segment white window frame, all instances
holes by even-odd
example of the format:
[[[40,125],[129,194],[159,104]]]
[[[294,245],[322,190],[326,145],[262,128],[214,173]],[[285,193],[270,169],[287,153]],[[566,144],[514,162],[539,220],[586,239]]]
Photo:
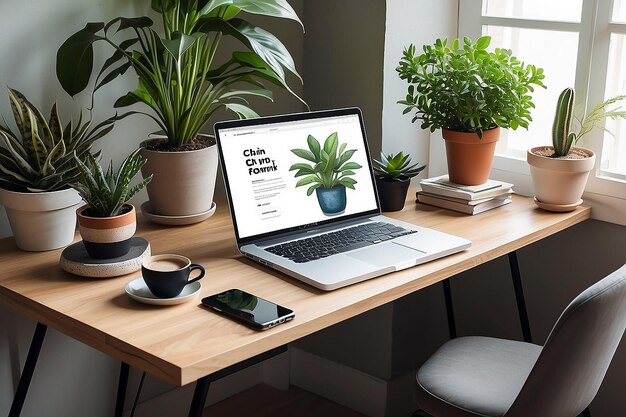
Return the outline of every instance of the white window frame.
[[[604,100],[608,61],[610,34],[615,33],[626,33],[626,25],[611,23],[613,0],[583,0],[581,22],[562,22],[482,16],[482,0],[459,0],[458,37],[467,36],[474,39],[482,35],[482,25],[490,25],[566,31],[577,31],[579,35],[578,55],[575,84],[579,106],[587,110],[588,103],[599,103]],[[599,129],[586,136],[579,145],[593,150],[598,155],[595,169],[590,174],[584,197],[585,203],[592,206],[592,217],[620,224],[626,224],[626,179],[618,175],[611,176],[601,170],[603,132]],[[534,194],[529,168],[526,159],[495,154],[491,177],[514,183],[516,192],[526,195]],[[442,140],[437,137],[431,140],[430,167],[445,167],[445,154],[436,142]],[[547,136],[547,145],[551,139]]]

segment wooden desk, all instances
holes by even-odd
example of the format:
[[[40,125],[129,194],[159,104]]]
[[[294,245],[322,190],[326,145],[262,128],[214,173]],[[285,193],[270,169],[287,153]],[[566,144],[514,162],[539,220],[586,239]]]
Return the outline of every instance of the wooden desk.
[[[512,204],[475,216],[470,216],[432,207],[414,204],[411,192],[405,210],[388,214],[399,219],[464,237],[473,241],[471,249],[448,257],[330,292],[321,291],[245,259],[236,250],[230,217],[226,205],[222,203],[213,218],[195,225],[169,228],[152,224],[140,218],[138,234],[149,240],[154,254],[181,253],[206,267],[207,275],[202,281],[201,295],[194,301],[175,306],[159,307],[144,305],[129,298],[123,288],[137,273],[110,279],[90,279],[73,276],[61,270],[58,263],[61,250],[41,253],[30,253],[17,250],[11,238],[0,241],[0,303],[128,364],[173,384],[182,386],[227,367],[372,309],[539,240],[589,218],[591,209],[583,205],[570,213],[549,213],[538,209],[530,198],[514,196]],[[295,320],[263,332],[255,331],[205,310],[200,305],[200,297],[237,287],[293,309],[296,313]]]

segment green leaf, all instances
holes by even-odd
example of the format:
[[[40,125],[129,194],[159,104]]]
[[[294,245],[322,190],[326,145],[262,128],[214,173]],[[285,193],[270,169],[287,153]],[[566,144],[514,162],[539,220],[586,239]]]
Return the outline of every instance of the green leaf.
[[[300,187],[301,186],[310,184],[316,181],[317,181],[317,177],[312,175],[301,179],[296,183],[296,187]]]
[[[311,194],[318,188],[320,188],[321,184],[319,183],[313,185],[307,189],[307,196],[313,195]]]
[[[308,135],[307,139],[307,143],[309,148],[311,152],[318,161],[320,158],[320,151],[321,147],[319,142],[311,135]]]
[[[312,162],[316,163],[317,159],[313,153],[307,150],[301,149],[293,149],[290,151],[299,157]]]
[[[95,23],[88,23],[85,27],[68,38],[57,51],[56,68],[57,77],[62,87],[69,95],[73,96],[85,89],[90,79],[93,67],[93,43],[104,38],[96,34],[104,28],[104,23],[99,22]]]
[[[191,48],[196,41],[195,37],[186,35],[181,32],[175,32],[171,34],[171,39],[161,39],[161,41],[166,50],[172,57],[176,62],[179,62],[184,53],[190,48]]]

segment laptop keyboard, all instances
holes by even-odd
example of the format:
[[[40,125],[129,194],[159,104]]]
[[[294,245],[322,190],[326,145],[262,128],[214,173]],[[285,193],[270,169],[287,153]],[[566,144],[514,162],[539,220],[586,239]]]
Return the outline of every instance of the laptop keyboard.
[[[403,228],[389,223],[379,222],[375,222],[356,226],[321,235],[277,245],[265,249],[272,253],[292,260],[297,263],[303,263],[323,258],[331,255],[349,251],[367,246],[373,245],[397,237],[415,233],[416,231]]]

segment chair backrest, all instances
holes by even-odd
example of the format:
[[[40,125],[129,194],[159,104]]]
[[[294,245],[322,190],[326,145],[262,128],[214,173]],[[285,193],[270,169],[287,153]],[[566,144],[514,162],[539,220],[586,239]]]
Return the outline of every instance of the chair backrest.
[[[504,417],[548,416],[553,417],[576,417],[592,402],[598,390],[626,327],[626,264],[619,269],[585,290],[571,302],[561,315],[551,332],[538,359],[518,396]]]

